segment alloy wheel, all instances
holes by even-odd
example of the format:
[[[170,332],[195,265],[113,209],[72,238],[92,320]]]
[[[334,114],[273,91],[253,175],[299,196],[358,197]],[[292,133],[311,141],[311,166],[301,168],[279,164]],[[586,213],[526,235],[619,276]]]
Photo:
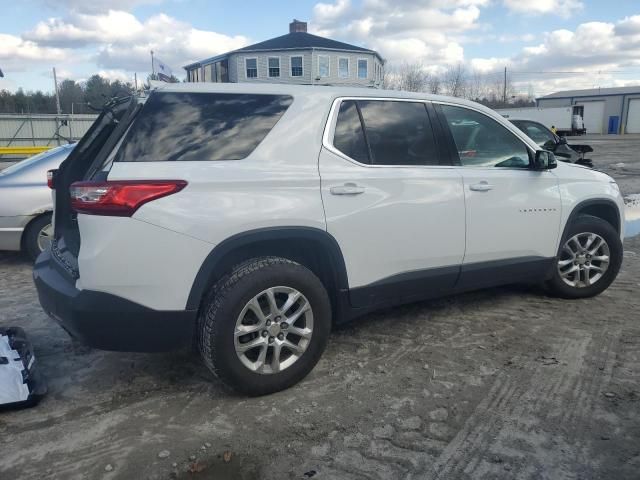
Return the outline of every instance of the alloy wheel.
[[[577,234],[568,239],[563,246],[560,257],[557,264],[559,275],[566,284],[572,287],[579,288],[585,288],[594,284],[600,280],[608,269],[610,261],[610,251],[609,246],[602,236],[594,233],[585,232]]]
[[[37,238],[37,245],[40,251],[43,251],[50,247],[51,243],[53,239],[53,227],[52,223],[48,223],[48,224],[44,226],[38,233]]]
[[[302,355],[309,345],[313,332],[313,313],[309,302],[303,294],[294,288],[283,286],[278,286],[264,290],[250,300],[242,310],[236,321],[234,336],[234,343],[237,356],[246,367],[256,373],[263,374],[272,374],[280,372],[294,364]]]

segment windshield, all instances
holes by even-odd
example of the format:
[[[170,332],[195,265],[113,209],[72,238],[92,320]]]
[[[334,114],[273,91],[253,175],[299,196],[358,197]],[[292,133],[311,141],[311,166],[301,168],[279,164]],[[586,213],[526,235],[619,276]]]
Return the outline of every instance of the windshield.
[[[22,170],[30,166],[50,159],[55,156],[68,150],[73,147],[70,145],[64,145],[46,151],[36,155],[30,157],[24,160],[18,162],[0,171],[0,175],[11,174]]]

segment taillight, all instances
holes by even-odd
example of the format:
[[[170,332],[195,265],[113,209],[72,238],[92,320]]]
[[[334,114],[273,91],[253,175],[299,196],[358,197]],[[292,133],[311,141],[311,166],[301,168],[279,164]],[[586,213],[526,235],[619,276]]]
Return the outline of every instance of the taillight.
[[[54,179],[55,173],[58,171],[55,169],[51,170],[48,170],[47,173],[47,185],[50,189],[54,189],[55,188],[54,183]]]
[[[178,192],[186,186],[188,182],[181,180],[129,180],[127,181],[88,182],[75,182],[70,186],[71,206],[76,212],[85,214],[111,216],[132,216],[136,210],[146,203]]]

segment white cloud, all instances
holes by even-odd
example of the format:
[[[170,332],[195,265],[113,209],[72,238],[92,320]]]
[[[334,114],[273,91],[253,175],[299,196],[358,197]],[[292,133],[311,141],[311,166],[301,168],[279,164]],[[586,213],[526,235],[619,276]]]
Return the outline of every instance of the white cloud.
[[[164,14],[157,14],[142,22],[129,12],[110,10],[103,13],[94,14],[84,13],[72,13],[64,18],[52,18],[37,24],[35,28],[23,35],[29,42],[43,46],[54,47],[81,48],[91,46],[97,50],[94,59],[98,66],[106,70],[149,71],[150,50],[154,50],[162,60],[172,67],[175,73],[180,75],[182,65],[244,46],[249,42],[245,36],[230,36],[210,31],[196,29],[186,23]]]
[[[53,62],[57,60],[64,60],[69,54],[68,50],[46,46],[39,45],[38,43],[12,35],[0,33],[0,59],[0,63],[5,74],[10,71],[24,71],[33,66],[44,61]]]
[[[631,67],[638,68],[640,64],[640,15],[625,18],[615,23],[603,22],[588,22],[578,25],[574,30],[560,29],[546,33],[540,43],[524,47],[517,55],[507,59],[479,58],[472,59],[470,63],[482,71],[490,72],[492,66],[497,70],[506,65],[515,73],[514,80],[523,85],[532,82],[538,94],[544,94],[564,89],[586,88],[627,85],[640,83],[640,74],[634,76],[633,71],[626,70],[630,75],[621,76],[618,72],[622,72]]]
[[[543,14],[551,14],[563,17],[569,17],[584,8],[583,2],[579,0],[503,0],[503,4],[510,10],[517,13],[538,15]]]
[[[318,3],[314,8],[314,16],[311,22],[311,30],[317,34],[362,45],[376,50],[391,63],[420,62],[427,66],[440,65],[461,62],[464,58],[464,50],[458,38],[464,33],[479,28],[480,7],[487,5],[489,0],[365,0],[357,6],[348,0],[336,0],[332,3]]]

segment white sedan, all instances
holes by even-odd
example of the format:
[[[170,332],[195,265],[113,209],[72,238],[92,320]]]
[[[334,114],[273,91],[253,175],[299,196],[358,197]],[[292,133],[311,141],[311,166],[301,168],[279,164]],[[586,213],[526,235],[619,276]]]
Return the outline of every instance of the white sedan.
[[[0,250],[23,250],[30,256],[35,259],[40,252],[50,245],[52,233],[52,198],[51,191],[47,185],[47,171],[58,167],[67,157],[73,149],[76,144],[70,144],[57,147],[14,164],[0,171]]]

